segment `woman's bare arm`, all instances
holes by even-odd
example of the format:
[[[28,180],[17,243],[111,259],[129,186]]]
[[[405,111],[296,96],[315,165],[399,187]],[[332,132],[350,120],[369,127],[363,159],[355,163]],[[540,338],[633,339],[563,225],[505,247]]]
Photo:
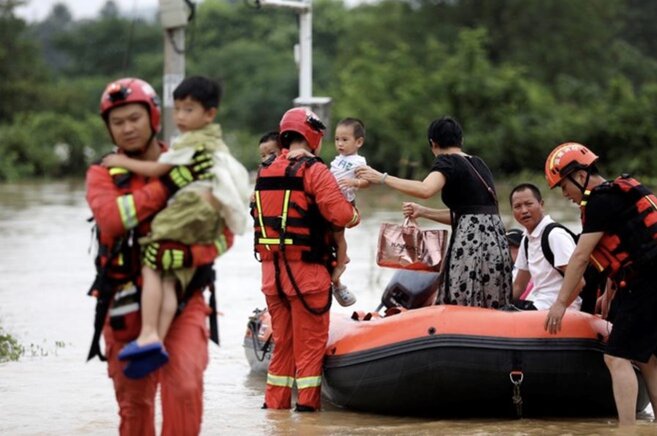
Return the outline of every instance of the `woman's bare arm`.
[[[384,184],[402,193],[426,200],[441,191],[445,184],[445,177],[441,172],[435,171],[431,172],[424,180],[420,181],[406,179],[390,176],[386,173],[382,173],[368,166],[363,166],[356,169],[356,174],[358,178],[374,184]]]
[[[414,219],[420,217],[432,220],[443,224],[450,225],[451,223],[451,214],[449,209],[435,209],[420,205],[413,202],[404,202],[402,205],[402,209],[404,216]]]

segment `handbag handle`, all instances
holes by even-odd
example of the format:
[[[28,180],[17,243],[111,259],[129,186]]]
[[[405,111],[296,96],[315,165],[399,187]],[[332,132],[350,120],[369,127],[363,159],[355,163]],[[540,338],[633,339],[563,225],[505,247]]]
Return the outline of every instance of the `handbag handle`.
[[[403,227],[419,227],[417,221],[413,218],[409,217],[405,217],[403,224]]]

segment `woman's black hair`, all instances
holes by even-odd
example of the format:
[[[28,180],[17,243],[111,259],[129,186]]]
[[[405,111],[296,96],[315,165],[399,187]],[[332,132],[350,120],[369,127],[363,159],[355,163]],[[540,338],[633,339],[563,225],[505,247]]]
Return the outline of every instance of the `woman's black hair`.
[[[440,148],[444,149],[450,147],[462,147],[463,139],[463,132],[459,123],[453,118],[449,116],[445,116],[433,121],[429,126],[427,133],[430,147],[431,147],[431,140]]]

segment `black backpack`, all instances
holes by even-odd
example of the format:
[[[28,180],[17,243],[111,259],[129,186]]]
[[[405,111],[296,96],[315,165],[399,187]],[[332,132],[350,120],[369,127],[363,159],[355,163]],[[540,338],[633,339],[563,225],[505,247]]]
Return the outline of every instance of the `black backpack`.
[[[604,289],[606,282],[606,276],[602,274],[589,264],[586,269],[584,275],[585,285],[580,294],[582,300],[581,311],[590,313],[594,313],[599,291]],[[552,230],[556,228],[562,228],[572,237],[574,242],[577,243],[579,236],[563,225],[559,223],[554,222],[546,225],[541,238],[541,249],[546,260],[563,276],[565,274],[554,265],[554,255],[549,245],[549,235]],[[522,242],[525,251],[525,255],[528,260],[528,239],[525,235]]]

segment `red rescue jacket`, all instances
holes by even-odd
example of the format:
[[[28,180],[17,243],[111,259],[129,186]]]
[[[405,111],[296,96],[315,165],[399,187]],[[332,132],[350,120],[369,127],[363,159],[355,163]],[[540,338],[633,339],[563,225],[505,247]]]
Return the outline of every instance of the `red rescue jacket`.
[[[275,269],[272,262],[274,253],[284,252],[296,280],[303,291],[327,290],[330,280],[324,263],[328,256],[328,248],[327,237],[331,237],[328,224],[339,227],[351,227],[359,224],[360,216],[356,208],[345,199],[340,190],[334,177],[320,159],[304,157],[292,161],[287,158],[288,150],[283,150],[282,154],[272,161],[265,164],[260,168],[256,182],[255,193],[255,201],[251,208],[255,226],[254,239],[254,248],[258,257],[263,261],[263,293],[276,294],[275,277]],[[287,275],[283,273],[280,279],[286,293],[293,294]]]
[[[149,180],[143,176],[131,173],[119,168],[106,168],[96,163],[89,168],[86,178],[86,197],[96,223],[97,234],[99,244],[96,265],[98,269],[104,269],[111,258],[113,263],[107,268],[107,277],[119,283],[137,279],[140,274],[140,247],[136,240],[150,232],[150,223],[155,214],[164,208],[170,196],[167,188],[159,179]],[[213,244],[203,245],[199,244],[191,246],[194,267],[212,263],[219,252]],[[161,151],[166,151],[166,146],[160,142]]]

